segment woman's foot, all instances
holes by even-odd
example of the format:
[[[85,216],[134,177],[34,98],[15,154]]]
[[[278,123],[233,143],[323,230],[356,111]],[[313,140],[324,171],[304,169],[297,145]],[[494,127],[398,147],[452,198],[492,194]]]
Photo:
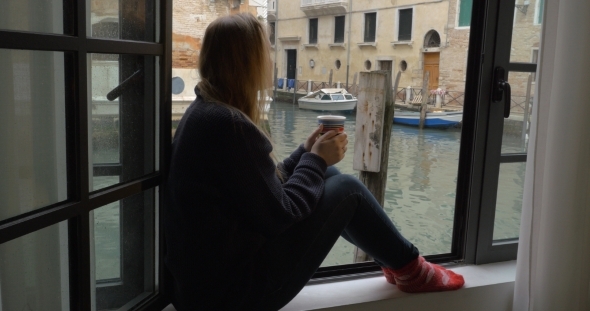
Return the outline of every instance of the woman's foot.
[[[455,290],[461,288],[464,284],[464,279],[461,275],[457,274],[438,265],[427,262],[422,256],[420,256],[399,270],[396,270],[384,267],[382,267],[386,279],[389,283],[396,284],[401,291],[410,293],[427,292]]]

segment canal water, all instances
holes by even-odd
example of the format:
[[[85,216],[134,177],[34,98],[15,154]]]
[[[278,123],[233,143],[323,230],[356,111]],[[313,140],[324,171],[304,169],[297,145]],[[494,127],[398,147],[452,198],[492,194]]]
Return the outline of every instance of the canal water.
[[[384,210],[402,234],[419,248],[422,255],[450,253],[451,249],[461,129],[438,130],[434,129],[422,129],[394,124],[392,129],[387,172],[387,179]],[[273,102],[267,117],[276,155],[279,160],[285,158],[301,144],[317,126],[317,116],[328,113],[301,110],[291,103]],[[96,279],[117,278],[120,274],[120,247],[125,244],[120,240],[120,220],[119,205],[117,201],[94,211],[94,228]],[[494,232],[494,239],[500,239],[518,237],[524,177],[524,163],[510,163],[501,165],[497,208]],[[340,238],[321,266],[348,264],[353,262],[354,247],[344,240]],[[355,114],[343,114],[347,117],[345,129],[349,136],[349,151],[343,160],[335,166],[343,173],[358,176],[358,171],[352,170],[355,126]],[[516,152],[522,150],[520,137],[503,136],[502,152]],[[94,150],[95,163],[118,161],[118,150]],[[118,183],[118,177],[93,177],[94,190]]]
[[[402,234],[419,248],[422,255],[449,253],[451,249],[461,130],[459,129],[420,129],[413,127],[394,124],[392,129],[388,163],[384,210]],[[302,143],[317,125],[316,117],[328,113],[303,110],[290,103],[273,102],[267,117],[278,160],[286,157]],[[494,237],[506,238],[518,236],[524,177],[524,163],[517,163],[516,166],[501,172],[502,199],[498,203],[498,214],[503,218],[496,221]],[[349,150],[343,160],[335,166],[342,172],[358,176],[358,171],[353,170],[355,114],[342,114],[347,117],[345,128],[349,138]],[[354,247],[341,237],[322,265],[326,266],[352,263]],[[503,150],[520,148],[520,137],[504,136]]]

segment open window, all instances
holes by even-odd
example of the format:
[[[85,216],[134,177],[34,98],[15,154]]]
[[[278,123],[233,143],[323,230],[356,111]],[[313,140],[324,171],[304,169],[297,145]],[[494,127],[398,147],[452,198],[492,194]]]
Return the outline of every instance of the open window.
[[[16,119],[0,131],[3,178],[1,182],[0,243],[0,310],[124,310],[142,308],[161,308],[167,304],[161,291],[162,269],[159,223],[160,187],[166,167],[166,147],[170,141],[170,91],[168,84],[161,81],[170,81],[170,28],[171,4],[161,0],[84,2],[67,0],[55,0],[36,3],[8,0],[0,4],[0,58],[2,87],[0,98],[2,115]]]

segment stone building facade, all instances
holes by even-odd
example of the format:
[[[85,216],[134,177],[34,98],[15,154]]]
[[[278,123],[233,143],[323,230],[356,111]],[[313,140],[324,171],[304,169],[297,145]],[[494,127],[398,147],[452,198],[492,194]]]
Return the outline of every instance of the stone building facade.
[[[287,77],[288,55],[296,54],[297,80],[328,81],[330,69],[333,73],[332,81],[346,83],[352,84],[355,73],[368,70],[382,70],[402,71],[400,86],[422,85],[423,53],[438,53],[437,48],[425,51],[424,40],[433,39],[438,42],[446,42],[445,28],[447,23],[448,3],[443,1],[397,0],[385,0],[323,1],[284,1],[276,0],[276,11],[272,12],[272,4],[269,3],[269,23],[275,23],[275,43],[273,56],[278,70],[278,77]],[[342,43],[335,43],[336,16],[344,16],[344,39]],[[317,43],[310,43],[310,20],[317,19]],[[376,29],[370,29],[372,21]],[[374,23],[371,15],[376,17]],[[374,38],[370,37],[372,30]]]
[[[465,84],[466,67],[470,30],[469,26],[461,25],[459,19],[461,15],[460,9],[462,0],[450,0],[447,30],[448,41],[444,46],[441,52],[440,88],[450,91],[450,96],[459,97],[458,101],[462,103],[461,94],[464,90]],[[537,62],[541,30],[544,0],[517,0],[514,14],[511,53],[510,61],[526,63]],[[524,104],[529,76],[534,84],[534,74],[511,72],[508,78],[512,88],[512,112],[522,112]],[[530,97],[534,96],[533,91],[535,87],[530,87]]]
[[[448,91],[447,101],[462,106],[462,95],[464,91],[470,30],[469,25],[473,0],[451,0],[433,1],[411,0],[306,0],[292,1],[268,0],[268,21],[274,31],[273,59],[276,64],[278,77],[300,80],[328,81],[332,69],[332,81],[352,84],[355,73],[368,70],[390,69],[394,72],[402,71],[399,87],[421,88],[425,72],[430,71],[429,90],[439,88]],[[543,0],[517,0],[514,19],[512,61],[529,62],[535,60],[534,51],[538,48],[540,35],[540,18],[542,14]],[[528,74],[511,73],[510,78],[516,96],[524,97]],[[335,43],[336,16],[343,16],[345,21],[343,43]],[[374,40],[366,41],[367,16],[373,12],[376,16]],[[407,16],[401,16],[411,10],[410,36],[400,39],[402,24],[407,23]]]

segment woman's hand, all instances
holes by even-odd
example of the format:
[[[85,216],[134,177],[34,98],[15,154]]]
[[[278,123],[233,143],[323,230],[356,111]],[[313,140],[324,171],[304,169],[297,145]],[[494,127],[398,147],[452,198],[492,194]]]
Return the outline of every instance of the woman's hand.
[[[323,126],[321,123],[318,128],[308,137],[304,144],[304,147],[307,152],[310,152],[313,146],[317,140],[323,128]]]
[[[329,131],[317,139],[311,148],[311,152],[316,154],[324,159],[328,166],[334,165],[342,160],[347,150],[348,139],[346,133],[341,133],[339,134],[335,131]]]

